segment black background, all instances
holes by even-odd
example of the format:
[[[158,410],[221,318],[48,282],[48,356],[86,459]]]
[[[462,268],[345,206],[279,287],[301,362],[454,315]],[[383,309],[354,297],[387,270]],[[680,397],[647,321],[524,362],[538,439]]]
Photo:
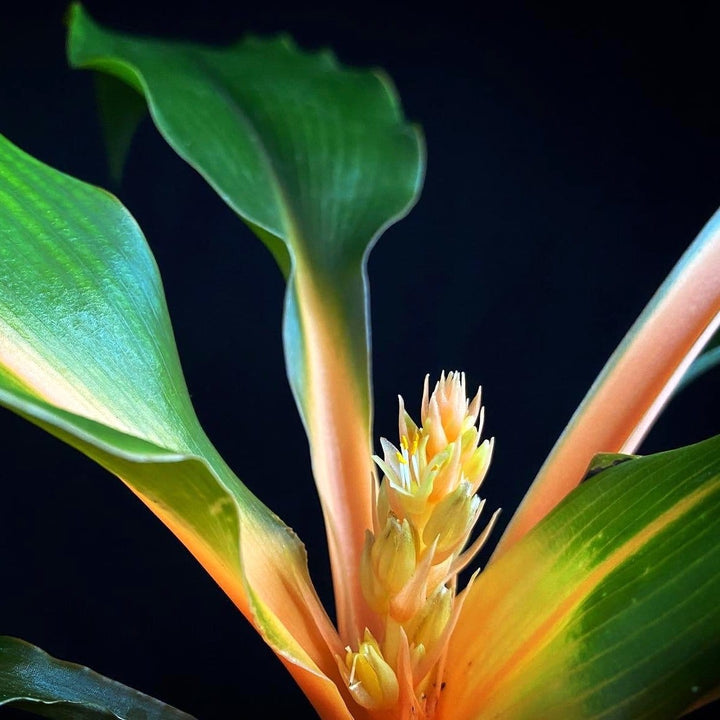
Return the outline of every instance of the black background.
[[[417,415],[422,379],[443,369],[465,369],[471,385],[483,383],[488,433],[496,436],[496,455],[485,489],[490,507],[505,507],[503,524],[601,366],[669,269],[720,202],[717,34],[719,14],[710,2],[614,8],[605,4],[479,3],[470,12],[451,0],[426,9],[413,5],[267,2],[212,6],[87,2],[96,19],[125,31],[218,43],[230,42],[246,32],[289,31],[304,48],[332,47],[346,64],[383,67],[396,82],[408,117],[423,126],[428,146],[428,174],[422,198],[409,217],[386,232],[370,258],[376,434],[394,437],[397,393]],[[294,717],[314,717],[307,702],[248,624],[173,537],[116,480],[42,432],[2,411],[2,490],[0,510],[0,629],[166,700],[204,720],[292,712]],[[136,138],[118,195],[139,221],[159,262],[190,391],[207,432],[242,479],[307,541],[314,578],[323,597],[329,601],[326,555],[305,440],[285,379],[279,333],[283,283],[268,252],[145,122]],[[64,56],[63,4],[30,2],[3,9],[0,19],[0,132],[43,161],[90,182],[109,187],[90,74],[67,69]],[[686,444],[720,432],[717,402],[720,379],[715,371],[675,399],[642,448],[648,452]]]

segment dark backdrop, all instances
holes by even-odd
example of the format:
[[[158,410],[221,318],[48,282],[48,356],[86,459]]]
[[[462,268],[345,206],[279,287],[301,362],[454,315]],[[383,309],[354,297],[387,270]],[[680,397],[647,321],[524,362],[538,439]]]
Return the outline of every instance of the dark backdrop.
[[[306,48],[332,47],[346,64],[383,67],[396,82],[408,116],[423,125],[428,144],[428,175],[421,201],[408,218],[386,232],[370,259],[374,339],[375,435],[395,435],[396,394],[402,393],[416,414],[423,375],[446,369],[466,369],[471,385],[483,383],[489,433],[497,438],[496,455],[485,489],[490,507],[505,507],[504,522],[603,363],[671,266],[720,202],[716,29],[720,18],[710,3],[676,3],[674,8],[545,6],[541,3],[478,3],[472,12],[449,0],[424,10],[418,2],[408,5],[272,2],[165,6],[87,1],[96,19],[127,31],[224,44],[245,33],[288,31]],[[242,617],[174,538],[112,477],[38,430],[1,411],[3,491],[0,509],[0,631],[28,639],[58,656],[83,663],[208,720],[284,712],[314,716],[303,697]],[[186,375],[201,421],[238,475],[307,541],[314,578],[324,598],[330,593],[320,515],[311,480],[306,443],[285,381],[280,340],[282,281],[268,253],[146,122],[135,140],[119,195],[143,227],[161,268]],[[55,168],[108,187],[90,74],[66,69],[61,4],[30,2],[2,8],[0,49],[0,132]],[[645,451],[665,449],[719,433],[718,374],[714,372],[676,398],[644,446]]]

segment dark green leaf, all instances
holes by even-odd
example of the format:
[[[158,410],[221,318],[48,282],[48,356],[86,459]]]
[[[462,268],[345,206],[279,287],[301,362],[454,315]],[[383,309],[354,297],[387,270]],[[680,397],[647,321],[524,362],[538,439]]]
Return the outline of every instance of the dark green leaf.
[[[125,162],[133,136],[140,122],[147,112],[144,98],[133,88],[111,76],[97,73],[95,80],[98,105],[101,118],[110,174],[111,178],[116,184],[120,183]]]
[[[42,650],[24,641],[12,637],[0,636],[0,706],[11,706],[58,720],[194,720],[191,716],[158,700],[103,676],[85,667],[55,659]]]
[[[362,265],[369,247],[382,230],[406,213],[417,197],[423,174],[423,149],[418,130],[404,121],[395,92],[385,75],[342,68],[329,52],[303,53],[286,37],[264,40],[252,37],[224,49],[130,37],[109,31],[94,23],[78,4],[72,8],[67,52],[72,66],[96,69],[118,77],[145,96],[153,120],[170,145],[204,177],[269,247],[286,276],[292,267],[310,273],[328,305],[341,315],[345,326],[342,341],[351,344],[359,383],[367,396],[366,291]],[[299,361],[304,354],[301,333],[287,331],[288,358]],[[302,406],[306,389],[293,361],[288,368]]]

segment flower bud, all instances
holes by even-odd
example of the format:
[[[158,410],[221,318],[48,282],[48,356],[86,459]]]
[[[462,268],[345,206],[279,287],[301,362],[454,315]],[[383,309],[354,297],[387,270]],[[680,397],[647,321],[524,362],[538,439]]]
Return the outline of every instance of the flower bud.
[[[443,372],[431,395],[428,392],[428,381],[426,377],[422,405],[421,417],[423,429],[430,435],[428,450],[431,457],[442,450],[445,446],[459,438],[464,431],[475,424],[480,410],[480,390],[470,404],[466,394],[465,373],[449,372],[447,376]]]
[[[343,674],[346,678],[349,690],[355,700],[362,706],[371,710],[385,709],[393,706],[397,702],[399,694],[399,684],[394,671],[384,658],[377,642],[370,632],[366,629],[364,641],[360,645],[357,653],[347,648]]]
[[[375,612],[381,613],[386,611],[390,599],[399,593],[413,575],[416,567],[416,554],[415,541],[411,527],[407,519],[401,521],[391,512],[387,517],[385,526],[380,534],[375,536],[368,531],[361,561],[361,582],[365,599]]]
[[[493,440],[484,440],[478,447],[479,434],[473,428],[463,436],[462,469],[463,476],[471,485],[475,493],[482,483],[490,464],[494,444]],[[471,433],[475,436],[471,439],[469,437]]]
[[[376,538],[370,553],[370,557],[374,571],[379,581],[387,590],[390,595],[396,595],[410,578],[415,570],[416,562],[415,543],[410,525],[407,520],[400,521],[394,515],[390,514],[387,519],[386,525],[382,533]]]
[[[481,500],[473,493],[471,485],[463,480],[454,491],[444,497],[435,507],[423,531],[423,541],[426,545],[430,545],[437,539],[435,558],[439,561],[452,554],[461,550],[469,533],[478,517],[478,511]]]
[[[441,586],[427,601],[420,611],[408,626],[408,640],[416,647],[422,646],[424,654],[431,652],[435,644],[441,637],[452,614],[454,593],[449,587]]]

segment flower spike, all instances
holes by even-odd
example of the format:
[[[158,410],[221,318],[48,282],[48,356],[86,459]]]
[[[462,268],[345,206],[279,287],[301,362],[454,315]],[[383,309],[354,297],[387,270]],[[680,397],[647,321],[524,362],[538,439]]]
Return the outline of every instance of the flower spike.
[[[483,417],[479,390],[471,401],[467,398],[465,376],[461,373],[443,373],[431,394],[425,378],[420,427],[407,414],[403,400],[399,398],[399,447],[382,438],[383,457],[374,460],[384,475],[374,495],[373,528],[366,533],[360,573],[364,597],[376,616],[372,631],[368,627],[356,650],[348,646],[345,656],[336,659],[351,696],[374,717],[385,719],[391,711],[393,718],[430,718],[438,701],[445,648],[462,604],[456,598],[457,573],[473,559],[493,527],[497,512],[470,548],[464,551],[485,503],[476,494],[490,463],[492,441],[479,441]]]

